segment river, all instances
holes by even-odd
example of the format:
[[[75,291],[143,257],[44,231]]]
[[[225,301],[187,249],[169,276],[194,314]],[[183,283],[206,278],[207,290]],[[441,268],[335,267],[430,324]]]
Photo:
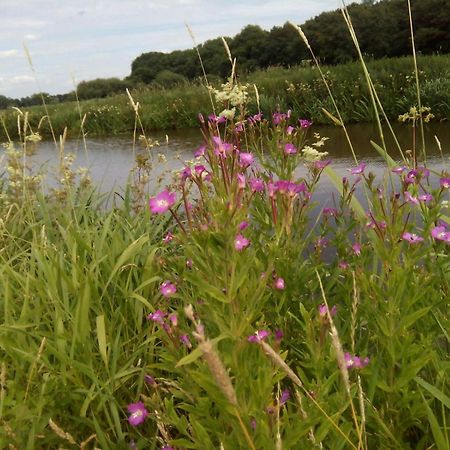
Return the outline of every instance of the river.
[[[135,154],[144,151],[138,142],[134,147],[132,138],[120,137],[101,139],[87,139],[85,148],[82,140],[68,140],[65,145],[65,153],[72,153],[76,156],[74,167],[88,167],[93,181],[102,192],[122,191],[128,180],[130,169],[135,165]],[[172,130],[165,133],[159,132],[149,135],[153,139],[158,140],[160,144],[151,150],[154,164],[150,186],[150,192],[159,189],[156,180],[164,173],[181,169],[184,161],[193,159],[193,152],[202,142],[201,133],[193,128],[186,130]],[[450,123],[426,124],[425,131],[428,167],[437,171],[450,170]],[[347,127],[359,161],[367,163],[367,169],[378,175],[382,173],[385,166],[382,158],[372,147],[370,140],[380,143],[376,127],[371,124],[357,124]],[[309,138],[315,131],[329,138],[324,148],[328,152],[334,169],[343,176],[348,173],[347,169],[355,165],[346,138],[341,128],[330,126],[313,126],[309,131]],[[49,185],[53,184],[51,178],[60,157],[53,142],[45,141],[38,144],[36,153],[33,158],[36,167],[47,168]],[[395,123],[395,133],[404,151],[411,148],[412,128],[406,125]],[[385,130],[388,151],[395,160],[400,160],[395,144],[388,130]],[[332,189],[330,182],[324,178],[319,187],[321,197]],[[443,153],[442,158],[435,137],[439,139]],[[164,155],[165,163],[160,162],[158,155]],[[299,175],[303,174],[303,169],[299,167]]]

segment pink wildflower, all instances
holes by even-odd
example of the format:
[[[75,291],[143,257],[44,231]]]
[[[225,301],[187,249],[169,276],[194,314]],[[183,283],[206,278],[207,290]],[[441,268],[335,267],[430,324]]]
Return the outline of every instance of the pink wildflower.
[[[358,165],[358,166],[351,169],[348,169],[352,175],[356,175],[363,174],[366,166],[365,162]]]
[[[174,237],[173,233],[170,232],[170,231],[164,236],[163,241],[164,242],[162,243],[167,244],[172,241]]]
[[[418,205],[419,203],[419,201],[417,197],[413,196],[407,191],[404,193],[405,199],[405,201],[412,204]]]
[[[440,178],[440,185],[441,187],[446,189],[450,188],[450,177],[445,177],[447,178]]]
[[[262,179],[258,178],[253,178],[249,180],[249,184],[252,191],[255,192],[262,192],[264,189],[264,183]]]
[[[205,155],[206,146],[204,145],[202,145],[195,151],[194,156],[197,158]]]
[[[239,189],[244,189],[246,185],[246,178],[244,174],[239,174],[241,173],[237,174],[237,178],[238,186]]]
[[[279,402],[280,406],[284,405],[290,398],[290,393],[288,389],[284,390],[283,390],[282,394],[281,394]]]
[[[252,335],[251,335],[247,338],[248,342],[255,343],[265,340],[270,334],[267,330],[258,330]]]
[[[313,122],[307,119],[299,119],[299,123],[301,128],[305,129],[309,128],[312,124]]]
[[[322,317],[327,317],[327,313],[328,309],[326,305],[327,304],[320,304],[318,308],[319,316]],[[333,306],[330,310],[330,314],[331,316],[335,316],[337,312],[337,307],[338,306],[334,305]]]
[[[174,205],[176,201],[176,194],[165,190],[154,197],[150,198],[149,203],[150,209],[152,213],[156,214],[160,214],[164,213],[170,209]]]
[[[158,323],[162,325],[164,323],[164,319],[166,315],[165,313],[160,310],[156,310],[156,311],[147,315],[147,320],[151,320]]]
[[[161,284],[160,289],[161,294],[165,297],[168,298],[175,294],[177,290],[175,285],[168,280],[166,280]]]
[[[356,243],[352,245],[352,248],[354,252],[357,256],[360,256],[361,254],[361,245],[358,243]]]
[[[143,402],[139,402],[135,403],[132,403],[127,406],[127,409],[130,414],[128,418],[129,423],[133,426],[137,426],[143,423],[148,415],[148,411],[147,411]]]
[[[347,369],[353,369],[351,368],[361,369],[368,365],[370,361],[368,357],[363,358],[363,359],[355,355],[354,356],[347,352],[344,355],[344,357]]]
[[[436,226],[438,227],[434,227],[431,231],[431,235],[434,239],[444,241],[448,243],[450,243],[450,232],[447,232],[445,227],[443,226]]]
[[[239,154],[239,163],[241,167],[247,167],[251,165],[254,161],[254,157],[252,153],[249,153],[243,152]]]
[[[424,241],[424,238],[417,235],[418,234],[406,232],[402,234],[402,239],[409,242],[411,244],[415,244]]]
[[[274,288],[278,290],[284,290],[285,288],[285,282],[283,278],[279,277],[275,279],[274,284]]]
[[[241,234],[238,234],[235,238],[234,242],[234,246],[237,251],[241,251],[248,247],[250,245],[250,241]]]
[[[287,143],[285,144],[284,153],[287,154],[296,154],[297,152],[297,148],[291,143]]]

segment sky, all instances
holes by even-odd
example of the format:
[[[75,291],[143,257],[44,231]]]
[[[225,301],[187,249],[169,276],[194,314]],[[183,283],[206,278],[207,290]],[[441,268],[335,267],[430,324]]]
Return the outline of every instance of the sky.
[[[280,26],[288,20],[300,24],[321,12],[335,9],[340,6],[340,0],[0,0],[0,94],[15,98],[24,97],[40,91],[54,94],[70,92],[79,81],[98,78],[117,77],[122,78],[130,74],[131,62],[142,53],[153,51],[169,52],[173,50],[191,48],[193,44],[184,24],[189,24],[197,43],[221,36],[235,36],[245,25],[254,24],[268,30],[275,25]],[[25,46],[31,57],[32,67],[27,57]]]

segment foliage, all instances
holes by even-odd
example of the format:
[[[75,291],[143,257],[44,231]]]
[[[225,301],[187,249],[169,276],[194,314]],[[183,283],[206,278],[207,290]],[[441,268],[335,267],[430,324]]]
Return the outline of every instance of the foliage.
[[[47,188],[31,165],[37,133],[32,133],[25,113],[18,116],[22,142],[6,145],[7,175],[1,178],[0,327],[0,446],[14,448],[157,448],[194,449],[233,448],[267,449],[292,448],[448,448],[448,304],[450,273],[448,221],[449,173],[432,173],[414,157],[390,168],[384,180],[376,180],[363,163],[351,168],[347,177],[339,178],[325,158],[326,139],[310,133],[310,120],[297,121],[291,112],[276,111],[273,115],[248,114],[247,89],[230,78],[223,92],[215,91],[216,111],[235,109],[233,118],[199,116],[204,143],[195,153],[196,160],[181,167],[173,182],[146,204],[145,184],[152,164],[147,151],[138,156],[134,179],[119,203],[96,192],[84,173],[74,173],[62,139],[56,187]],[[314,216],[315,194],[324,175],[336,182],[335,204]]]

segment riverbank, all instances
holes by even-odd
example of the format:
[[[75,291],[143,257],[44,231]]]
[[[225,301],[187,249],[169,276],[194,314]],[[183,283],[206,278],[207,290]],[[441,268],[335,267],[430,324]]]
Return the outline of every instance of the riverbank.
[[[257,113],[256,97],[252,88],[254,83],[258,88],[261,111],[268,117],[273,111],[292,109],[294,116],[309,118],[317,124],[329,124],[330,120],[323,111],[322,107],[333,113],[331,101],[315,67],[297,67],[292,69],[275,68],[256,72],[244,77],[241,81],[249,84],[250,101],[248,107],[250,113]],[[126,93],[104,99],[48,105],[48,111],[55,135],[62,134],[66,126],[70,137],[81,136],[81,125],[88,136],[108,136],[133,133],[135,125],[135,114]],[[197,116],[199,112],[207,114],[213,110],[206,87],[195,84],[187,84],[169,89],[146,89],[131,92],[134,100],[139,103],[139,117],[145,131],[198,127]],[[388,118],[394,120],[417,102],[412,57],[403,57],[372,61],[367,64]],[[322,68],[331,87],[343,118],[347,122],[372,122],[374,118],[366,85],[360,64],[356,62],[337,66],[326,66]],[[437,120],[447,120],[450,116],[450,55],[418,56],[421,85],[422,104],[430,107]],[[41,120],[46,114],[45,107],[32,107],[24,110],[34,131],[38,130],[43,137],[51,137],[51,132],[48,119]],[[17,112],[11,109],[0,113],[5,125],[0,128],[0,140],[6,140],[6,131],[13,140],[17,138]]]

